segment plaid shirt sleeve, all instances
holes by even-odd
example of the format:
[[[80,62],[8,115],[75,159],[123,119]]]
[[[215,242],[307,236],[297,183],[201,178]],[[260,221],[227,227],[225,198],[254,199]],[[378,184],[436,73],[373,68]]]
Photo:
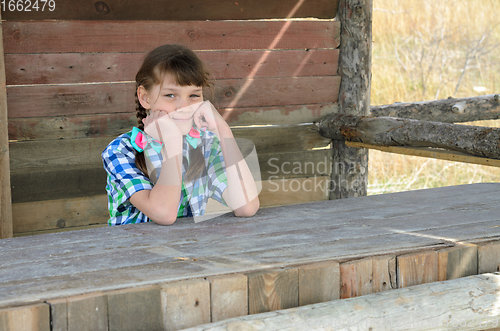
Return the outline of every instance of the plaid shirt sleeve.
[[[142,190],[151,190],[153,186],[149,180],[135,165],[135,155],[134,150],[130,142],[130,134],[124,134],[112,141],[102,153],[103,164],[108,176],[107,182],[108,204],[110,215],[109,225],[115,225],[131,223],[145,222],[149,221],[147,217],[129,202],[129,198],[135,193]]]
[[[227,204],[224,200],[222,196],[223,192],[227,187],[227,179],[225,169],[225,165],[224,158],[220,144],[218,139],[214,134],[212,145],[210,149],[210,153],[208,156],[208,161],[207,174],[208,178],[207,183],[209,193],[209,197],[214,199],[227,207]]]

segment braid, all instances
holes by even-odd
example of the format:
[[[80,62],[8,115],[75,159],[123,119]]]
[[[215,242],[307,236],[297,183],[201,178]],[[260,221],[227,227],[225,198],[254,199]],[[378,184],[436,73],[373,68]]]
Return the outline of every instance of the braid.
[[[138,124],[137,126],[140,130],[144,131],[144,125],[142,121],[147,115],[146,109],[141,105],[138,98],[137,89],[139,87],[136,87],[135,97],[136,107],[136,115]],[[136,155],[135,162],[135,164],[139,170],[141,170],[145,175],[145,176],[149,178],[149,174],[148,173],[144,155],[144,153],[135,151]]]
[[[137,127],[143,131],[144,131],[144,125],[142,121],[143,119],[147,117],[147,112],[145,108],[144,109],[139,100],[137,92],[138,86],[136,86],[135,98],[136,106],[136,111],[137,123],[138,123]]]

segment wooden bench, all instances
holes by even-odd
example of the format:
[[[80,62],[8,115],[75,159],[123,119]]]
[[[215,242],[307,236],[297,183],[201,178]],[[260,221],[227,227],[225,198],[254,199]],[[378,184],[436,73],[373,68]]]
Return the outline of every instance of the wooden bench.
[[[22,330],[21,325],[41,325],[39,330],[48,330],[50,320],[54,330],[66,330],[77,324],[97,331],[101,325],[109,326],[109,330],[138,330],[138,325],[149,330],[173,330],[240,316],[302,306],[315,303],[348,298],[426,283],[497,271],[500,263],[500,209],[499,184],[473,184],[351,199],[326,201],[262,209],[252,218],[239,218],[226,215],[195,224],[193,219],[180,219],[172,226],[160,226],[153,223],[62,232],[0,240],[0,330]]]

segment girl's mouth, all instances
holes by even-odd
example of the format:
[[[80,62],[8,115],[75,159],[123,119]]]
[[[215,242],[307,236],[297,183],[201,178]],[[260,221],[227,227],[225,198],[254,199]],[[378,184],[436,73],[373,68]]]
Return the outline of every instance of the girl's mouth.
[[[192,118],[193,117],[189,117],[191,118],[183,119],[174,118],[174,120],[181,122],[187,122],[191,120]]]

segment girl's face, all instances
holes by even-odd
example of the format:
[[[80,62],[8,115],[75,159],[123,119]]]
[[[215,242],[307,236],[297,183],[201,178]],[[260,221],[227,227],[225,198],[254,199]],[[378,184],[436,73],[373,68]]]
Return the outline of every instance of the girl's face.
[[[144,108],[154,112],[158,111],[170,116],[178,126],[183,135],[187,134],[193,125],[193,116],[196,109],[189,106],[203,101],[203,92],[202,87],[196,86],[181,86],[177,84],[171,75],[166,75],[162,85],[158,84],[153,86],[150,91],[146,91],[141,85],[138,90],[139,99]]]

